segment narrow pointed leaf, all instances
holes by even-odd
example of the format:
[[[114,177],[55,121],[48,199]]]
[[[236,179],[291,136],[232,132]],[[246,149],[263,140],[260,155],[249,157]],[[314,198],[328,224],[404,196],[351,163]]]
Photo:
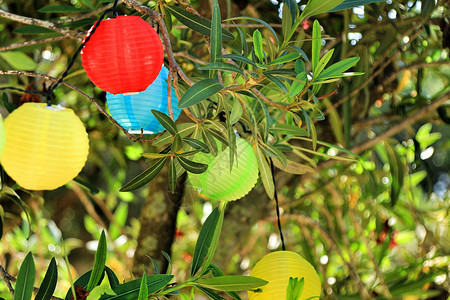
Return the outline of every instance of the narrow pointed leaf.
[[[320,74],[323,70],[331,58],[334,52],[334,49],[331,49],[322,56],[317,65],[313,75],[313,78],[315,78],[320,75]]]
[[[172,156],[170,157],[169,172],[169,184],[170,190],[173,194],[175,192],[177,179],[176,165],[175,164],[176,160],[177,159]]]
[[[73,284],[75,286],[79,286],[86,290],[90,277],[92,273],[92,270],[89,270],[89,271],[80,276]],[[72,290],[70,287],[65,297],[64,300],[71,300],[72,298]],[[97,285],[100,284],[103,279],[104,275],[103,273],[102,276],[97,284]]]
[[[197,140],[198,139],[188,138],[184,138],[183,140],[188,144],[194,148],[194,149],[199,150],[204,153],[210,153],[210,150],[209,150],[207,145],[201,141]]]
[[[215,141],[213,136],[208,132],[205,130],[203,131],[202,132],[202,138],[205,143],[208,147],[211,153],[214,157],[216,156],[218,152],[217,145]]]
[[[367,5],[367,4],[379,2],[383,2],[386,0],[346,0],[332,9],[328,11],[331,12],[342,10],[359,6]]]
[[[213,291],[204,287],[195,285],[195,287],[202,291],[204,293],[210,298],[214,300],[226,300],[226,299],[222,297]],[[192,299],[194,299],[193,297]]]
[[[33,258],[31,252],[29,252],[23,261],[18,274],[14,294],[14,300],[30,300],[32,296],[34,288],[35,274],[35,266]]]
[[[264,63],[265,59],[265,54],[263,49],[262,38],[261,32],[258,29],[254,31],[253,36],[253,41],[255,53],[261,63]]]
[[[300,175],[308,173],[313,173],[314,169],[311,167],[307,165],[303,164],[287,159],[285,165],[277,158],[273,159],[274,166],[285,172],[293,174]]]
[[[99,300],[107,300],[105,299],[114,300],[135,300],[139,297],[139,293],[141,285],[142,279],[137,279],[135,280],[118,285],[115,289],[113,289],[116,295],[103,295]],[[147,286],[148,295],[152,295],[166,286],[173,279],[173,275],[160,274],[156,275],[146,276]]]
[[[258,67],[256,63],[246,57],[240,55],[234,54],[225,54],[227,55],[222,55],[221,58],[237,60],[235,61],[241,61],[254,66],[254,67]]]
[[[39,288],[39,290],[35,298],[35,300],[48,300],[52,297],[55,290],[58,278],[58,274],[56,262],[55,258],[52,258],[43,280]]]
[[[345,0],[309,0],[307,4],[300,17],[300,19],[303,19],[309,16],[312,16],[327,12],[333,9],[344,1]]]
[[[221,23],[220,8],[217,0],[213,0],[213,8],[211,28],[210,45],[210,63],[215,63],[221,54],[222,46],[222,36]],[[209,78],[214,78],[217,73],[215,69],[210,69],[209,74]]]
[[[165,7],[170,11],[175,18],[188,27],[202,34],[207,36],[211,36],[211,20],[200,17],[189,12],[182,8],[176,6],[172,6],[166,5]],[[225,39],[230,41],[235,39],[234,35],[231,32],[224,28],[222,28],[222,33],[224,41]]]
[[[290,97],[294,97],[298,95],[304,88],[306,85],[307,79],[307,75],[304,71],[302,72],[296,76],[296,79],[298,79],[298,81],[293,81],[293,82],[289,90],[289,95]]]
[[[178,107],[181,108],[185,108],[193,105],[207,98],[212,96],[224,88],[222,84],[220,83],[218,79],[205,79],[198,82],[189,88],[183,96],[179,102]]]
[[[276,33],[274,29],[266,22],[260,19],[254,17],[244,16],[241,16],[237,17],[229,18],[223,21],[227,22],[225,21],[243,20],[252,20],[258,22],[262,24],[268,29],[270,30],[275,40],[277,45],[279,44],[279,41]]]
[[[268,63],[267,65],[274,65],[286,63],[294,60],[299,58],[301,55],[300,53],[296,52],[292,52],[287,54],[286,54]]]
[[[358,57],[351,57],[338,62],[330,66],[321,72],[320,74],[317,78],[317,80],[325,80],[330,78],[341,77],[343,73],[353,66],[358,62],[360,58]]]
[[[287,87],[286,86],[283,82],[282,80],[281,80],[277,77],[272,75],[267,72],[263,72],[263,73],[268,79],[276,84],[283,92],[288,93]]]
[[[147,300],[148,298],[148,290],[147,281],[147,277],[145,273],[145,271],[141,280],[140,289],[139,288],[138,300]]]
[[[106,259],[107,253],[107,246],[106,237],[104,231],[102,231],[98,244],[98,246],[95,257],[94,264],[92,271],[86,290],[88,291],[92,291],[92,290],[97,284],[100,280],[101,277],[103,276]]]
[[[205,172],[208,167],[208,165],[206,164],[195,162],[183,157],[178,157],[180,165],[186,170],[190,172],[195,174],[199,174]]]
[[[288,124],[274,124],[270,130],[271,132],[289,135],[302,136],[307,136],[308,134],[306,130],[297,126]]]
[[[48,5],[38,9],[38,12],[47,13],[61,13],[80,12],[88,12],[89,10],[68,5]]]
[[[275,189],[273,180],[273,176],[269,165],[262,150],[256,144],[256,147],[254,147],[260,173],[260,176],[267,194],[271,200],[274,198],[274,191]]]
[[[164,153],[143,153],[140,155],[146,158],[153,159],[158,159],[163,158],[168,156],[170,154]]]
[[[218,62],[214,62],[206,65],[204,65],[198,68],[200,70],[221,70],[228,71],[241,74],[242,75],[244,75],[244,72],[236,66],[229,63]]]
[[[236,25],[233,21],[233,23],[236,27],[239,33],[241,39],[242,53],[245,56],[249,55],[248,54],[248,47],[245,35],[244,34],[238,25]]]
[[[158,160],[151,166],[146,170],[137,176],[121,188],[120,191],[124,192],[125,191],[131,191],[140,188],[155,178],[159,173],[163,167],[167,159],[167,157],[165,157]]]
[[[177,132],[177,128],[174,122],[170,117],[163,113],[159,111],[155,110],[151,110],[152,113],[161,125],[173,135],[175,135]]]
[[[238,275],[226,275],[222,276],[208,278],[201,278],[196,280],[195,284],[203,287],[215,290],[222,291],[241,291],[253,289],[266,285],[269,282],[262,279],[250,276]]]
[[[312,53],[312,61],[311,59],[313,73],[315,73],[319,60],[321,48],[321,36],[320,25],[319,23],[316,19],[313,24],[313,28]]]
[[[239,121],[243,114],[243,109],[241,104],[239,100],[236,98],[234,101],[231,111],[230,118],[230,124],[234,124]]]
[[[183,138],[187,136],[192,133],[195,129],[197,125],[198,124],[192,123],[182,123],[176,125],[178,134]],[[171,143],[173,137],[171,133],[167,132],[165,132],[162,136],[152,143],[152,145],[156,146],[160,146],[166,144]]]
[[[107,275],[108,279],[109,282],[112,289],[114,289],[118,284],[119,286],[119,281],[116,275],[113,271],[113,270],[106,266],[105,267],[105,271]]]
[[[173,142],[171,148],[171,152],[174,153],[178,152],[182,147],[182,139],[178,133],[174,135],[174,137]]]
[[[217,207],[216,207],[207,218],[204,223],[202,227],[198,238],[194,252],[191,271],[191,276],[195,275],[202,265],[207,253],[213,239],[214,232],[218,222],[219,216],[219,211]]]

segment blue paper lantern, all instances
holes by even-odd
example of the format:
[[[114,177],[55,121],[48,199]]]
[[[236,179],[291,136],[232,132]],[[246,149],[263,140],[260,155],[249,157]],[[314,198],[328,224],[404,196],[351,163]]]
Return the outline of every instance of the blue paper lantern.
[[[112,117],[124,128],[131,134],[140,134],[142,129],[144,134],[151,134],[163,131],[165,129],[152,114],[150,110],[157,110],[168,115],[167,87],[168,73],[168,69],[163,66],[159,74],[153,83],[149,85],[145,91],[133,94],[120,94],[114,95],[110,93],[106,94],[108,108]],[[174,88],[172,86],[171,91],[172,104],[175,121],[181,113],[181,109],[177,108],[178,104],[178,100],[176,96]]]

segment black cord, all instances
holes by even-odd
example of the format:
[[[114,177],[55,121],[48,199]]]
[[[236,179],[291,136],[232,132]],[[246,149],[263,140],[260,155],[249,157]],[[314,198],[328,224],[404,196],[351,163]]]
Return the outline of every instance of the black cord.
[[[274,170],[274,166],[272,158],[269,157],[274,186],[274,197],[276,202],[277,222],[280,235],[280,237],[282,245],[282,249],[283,251],[286,250],[284,239],[284,237],[282,231],[280,216],[280,210],[278,198],[276,185],[275,178]]]

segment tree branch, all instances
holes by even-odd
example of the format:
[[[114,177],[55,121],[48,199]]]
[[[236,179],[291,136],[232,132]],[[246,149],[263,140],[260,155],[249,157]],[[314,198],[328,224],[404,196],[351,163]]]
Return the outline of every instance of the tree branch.
[[[52,37],[44,39],[27,41],[25,42],[17,43],[1,47],[0,48],[0,52],[2,51],[6,51],[14,49],[28,46],[33,45],[58,41],[62,40],[67,39],[67,36],[59,36],[55,37]]]
[[[78,37],[79,32],[62,27],[59,26],[51,22],[27,17],[14,14],[7,12],[3,10],[0,10],[0,17],[2,17],[8,19],[25,24],[31,25],[35,25],[50,29],[54,31],[58,32],[70,38],[82,41],[83,39],[82,37]]]
[[[97,14],[105,11],[108,9],[112,8],[114,4],[112,3],[109,4],[104,6],[94,11],[74,17],[60,20],[54,21],[55,24],[61,24],[73,22],[84,19],[88,18]],[[118,5],[119,4],[123,2],[122,0],[118,1]]]

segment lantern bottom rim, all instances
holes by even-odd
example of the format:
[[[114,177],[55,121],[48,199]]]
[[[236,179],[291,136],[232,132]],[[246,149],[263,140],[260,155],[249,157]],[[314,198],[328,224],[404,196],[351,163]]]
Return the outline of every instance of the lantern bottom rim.
[[[140,131],[142,130],[137,130],[129,129],[131,130],[127,130],[129,134],[152,134],[156,133],[154,131],[146,130]]]

